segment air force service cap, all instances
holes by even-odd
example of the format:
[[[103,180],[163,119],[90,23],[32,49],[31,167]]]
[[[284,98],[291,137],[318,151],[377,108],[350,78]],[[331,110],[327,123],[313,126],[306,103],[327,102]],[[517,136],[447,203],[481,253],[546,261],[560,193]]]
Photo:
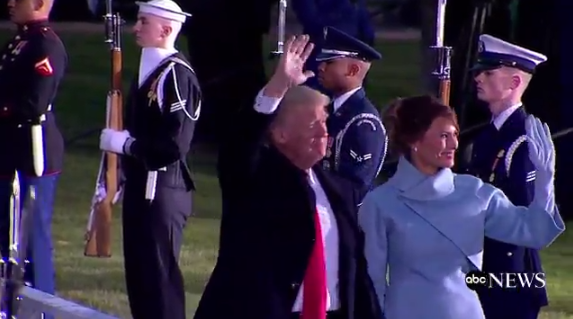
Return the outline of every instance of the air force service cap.
[[[171,0],[150,0],[152,1],[145,2],[139,1],[135,3],[139,6],[139,13],[144,13],[153,15],[169,20],[184,23],[187,17],[191,17],[192,15],[188,13],[183,12],[178,4]]]
[[[470,69],[473,71],[481,71],[497,69],[503,66],[508,67],[516,68],[528,73],[534,73],[536,67],[541,63],[547,61],[547,57],[544,55],[507,42],[487,34],[480,35],[479,42],[477,63]]]
[[[365,61],[381,60],[381,54],[367,44],[333,27],[326,27],[324,30],[324,42],[322,50],[317,56],[316,61],[326,61],[341,58],[353,58]]]

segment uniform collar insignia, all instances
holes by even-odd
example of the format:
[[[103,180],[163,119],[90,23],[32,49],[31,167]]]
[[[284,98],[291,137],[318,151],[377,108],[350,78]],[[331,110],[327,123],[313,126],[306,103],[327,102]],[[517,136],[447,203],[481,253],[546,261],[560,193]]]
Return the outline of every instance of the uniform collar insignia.
[[[39,20],[31,21],[25,24],[21,25],[18,26],[18,29],[19,33],[25,33],[31,30],[42,28],[43,31],[48,25],[48,21],[44,19]]]
[[[11,51],[10,53],[15,56],[20,54],[21,50],[24,48],[27,43],[27,41],[23,40],[25,41],[19,41]]]

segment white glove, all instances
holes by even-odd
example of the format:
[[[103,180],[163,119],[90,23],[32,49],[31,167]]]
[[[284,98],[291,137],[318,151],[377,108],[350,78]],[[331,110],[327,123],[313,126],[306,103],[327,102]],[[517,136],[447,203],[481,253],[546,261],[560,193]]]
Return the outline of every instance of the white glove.
[[[534,186],[534,201],[548,212],[553,212],[555,207],[554,182],[555,168],[555,150],[548,125],[543,123],[537,118],[531,115],[526,120],[526,134],[528,142],[529,157],[536,170],[536,178]]]
[[[101,150],[115,153],[120,154],[124,154],[124,146],[126,142],[130,139],[130,135],[127,130],[119,131],[107,128],[102,130],[100,137],[100,148]]]

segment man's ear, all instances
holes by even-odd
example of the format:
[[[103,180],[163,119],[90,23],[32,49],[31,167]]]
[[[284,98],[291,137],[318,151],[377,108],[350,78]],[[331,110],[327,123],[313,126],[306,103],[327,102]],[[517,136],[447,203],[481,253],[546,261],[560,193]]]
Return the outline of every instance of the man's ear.
[[[354,76],[360,72],[360,67],[355,63],[349,63],[347,69],[347,75],[350,76]]]
[[[33,0],[34,4],[33,6],[35,11],[39,11],[43,9],[47,4],[45,0]]]
[[[167,25],[166,25],[164,26],[163,27],[162,34],[164,38],[165,38],[169,37],[172,33],[173,32],[173,28],[171,26]]]
[[[522,83],[522,79],[519,75],[515,74],[511,76],[511,89],[517,89]]]
[[[276,143],[280,144],[284,143],[287,139],[287,134],[283,128],[279,125],[275,125],[270,128],[269,132],[269,136],[270,136],[272,141]]]

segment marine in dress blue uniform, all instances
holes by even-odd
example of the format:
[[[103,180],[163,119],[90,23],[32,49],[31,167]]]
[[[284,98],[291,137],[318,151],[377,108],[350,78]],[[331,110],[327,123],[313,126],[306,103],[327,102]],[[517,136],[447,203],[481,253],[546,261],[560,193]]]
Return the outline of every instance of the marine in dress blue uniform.
[[[0,149],[3,153],[0,157],[0,229],[1,238],[0,245],[3,257],[8,255],[9,203],[14,172],[18,172],[24,199],[31,184],[35,187],[36,199],[34,207],[29,251],[27,256],[30,262],[26,267],[25,280],[38,289],[51,294],[55,293],[55,272],[53,262],[53,248],[51,226],[55,193],[63,162],[64,144],[62,136],[56,123],[52,105],[67,65],[67,53],[60,39],[51,28],[47,20],[50,2],[45,1],[43,6],[33,13],[39,19],[27,21],[17,21],[18,27],[16,34],[5,45],[0,55]],[[39,158],[43,163],[44,169],[40,176],[35,173],[32,149],[32,139],[31,126],[41,124],[43,139],[43,151]],[[10,1],[9,6],[14,12],[13,17],[23,9],[20,5],[27,5],[25,1],[17,2]]]
[[[498,115],[493,120],[474,142],[472,160],[470,164],[471,172],[483,180],[501,189],[514,205],[528,206],[533,199],[536,171],[528,155],[528,147],[525,141],[525,124],[527,115],[521,103],[508,106]],[[545,288],[536,288],[512,290],[495,289],[477,290],[487,319],[532,319],[537,318],[541,307],[549,304]],[[477,63],[472,69],[477,74],[504,67],[514,68],[533,75],[537,65],[548,59],[543,55],[517,46],[488,35],[481,35],[480,40],[480,50]],[[487,272],[516,272],[537,273],[543,271],[538,250],[506,243],[486,237],[484,245],[483,270]]]
[[[324,44],[323,30],[327,27],[334,27],[347,33],[373,47],[375,38],[375,31],[371,21],[370,15],[367,9],[366,0],[292,0],[291,5],[297,17],[303,28],[303,33],[309,35],[311,42],[315,44],[315,48],[313,52],[305,65],[306,69],[316,72],[320,63],[315,58],[321,51]],[[321,87],[316,78],[310,78],[306,84],[325,93],[329,93],[325,88]]]
[[[173,33],[160,43],[156,42],[143,44],[138,75],[132,84],[125,108],[125,131],[103,130],[100,140],[100,149],[122,154],[122,168],[125,178],[122,213],[123,239],[126,286],[133,319],[157,318],[162,319],[186,319],[184,280],[178,264],[183,238],[183,231],[186,221],[192,212],[192,193],[194,185],[186,159],[193,138],[196,122],[200,116],[201,92],[197,78],[188,61],[174,46],[178,29],[189,14],[183,12],[177,4],[170,0],[154,0],[149,2],[138,2],[140,21],[148,21],[157,17],[170,21]],[[142,22],[135,26],[140,30],[146,27]],[[155,20],[149,26],[159,21]]]
[[[359,188],[365,192],[371,188],[381,168],[386,155],[387,143],[386,132],[377,109],[367,97],[362,85],[363,80],[372,61],[381,59],[381,54],[365,43],[337,29],[329,27],[325,29],[326,36],[324,46],[316,59],[320,62],[318,77],[325,87],[334,93],[334,97],[329,107],[329,116],[327,123],[329,137],[326,155],[322,162],[323,169],[333,171],[350,180]],[[328,68],[348,68],[349,72],[330,72]],[[336,64],[350,62],[342,66]]]

